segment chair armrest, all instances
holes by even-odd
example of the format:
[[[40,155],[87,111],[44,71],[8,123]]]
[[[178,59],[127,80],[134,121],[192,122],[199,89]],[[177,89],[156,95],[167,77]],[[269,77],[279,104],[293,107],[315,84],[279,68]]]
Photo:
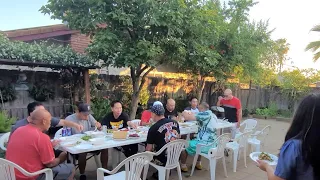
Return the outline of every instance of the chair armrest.
[[[106,169],[102,168],[98,168],[97,171],[97,177],[99,180],[99,177],[102,177],[103,180],[104,174],[104,173],[113,174],[115,174],[116,173],[118,169],[117,170],[118,165],[114,170],[110,171]]]
[[[22,169],[16,167],[22,174],[28,177],[30,177],[38,175],[45,173],[46,174],[46,178],[47,180],[50,176],[52,180],[53,177],[53,174],[51,169],[49,168],[42,169],[42,170],[31,173],[28,172],[21,168]]]
[[[204,147],[208,147],[214,145],[215,142],[208,144],[199,144],[201,143],[197,144],[196,149],[196,154],[200,154],[201,152],[201,148]]]

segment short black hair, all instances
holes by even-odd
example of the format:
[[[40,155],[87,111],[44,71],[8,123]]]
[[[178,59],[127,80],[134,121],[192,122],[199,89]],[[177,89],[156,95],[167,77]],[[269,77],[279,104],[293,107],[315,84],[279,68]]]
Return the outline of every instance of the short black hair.
[[[30,114],[34,111],[37,106],[43,106],[43,104],[39,102],[35,102],[37,101],[30,103],[27,105],[28,114],[30,117]]]
[[[116,103],[120,103],[122,106],[122,104],[119,100],[115,100],[111,102],[110,106],[113,108]]]
[[[193,96],[189,99],[189,103],[190,102],[194,99],[198,100],[197,97]]]

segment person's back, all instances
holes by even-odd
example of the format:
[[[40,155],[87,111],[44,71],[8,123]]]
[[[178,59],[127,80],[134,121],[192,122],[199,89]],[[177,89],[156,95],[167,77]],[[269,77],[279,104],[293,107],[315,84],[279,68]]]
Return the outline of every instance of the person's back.
[[[27,125],[17,129],[14,134],[10,137],[10,141],[8,145],[6,155],[6,159],[15,163],[23,168],[29,172],[36,172],[46,167],[43,165],[48,163],[55,159],[53,149],[50,140],[49,136],[43,133],[37,128],[31,125]],[[24,180],[35,179],[35,177],[31,178],[27,178],[18,171],[16,171],[17,180],[18,179]]]
[[[147,140],[147,144],[152,144],[155,146],[155,150],[158,151],[164,146],[168,143],[172,141],[180,138],[180,134],[179,125],[176,121],[164,118],[164,119],[157,121],[154,125],[153,124],[149,130]],[[165,164],[166,162],[165,152],[164,152],[157,157],[156,157],[161,163]]]

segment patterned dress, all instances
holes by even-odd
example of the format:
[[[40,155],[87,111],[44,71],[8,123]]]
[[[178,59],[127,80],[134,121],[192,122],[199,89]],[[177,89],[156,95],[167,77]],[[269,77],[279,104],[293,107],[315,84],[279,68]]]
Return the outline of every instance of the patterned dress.
[[[211,109],[206,111],[197,113],[195,116],[196,116],[196,120],[197,120],[199,124],[199,128],[197,138],[189,141],[189,145],[187,149],[186,150],[189,155],[195,155],[196,151],[196,148],[197,144],[210,144],[214,142],[214,141],[217,137],[216,132],[213,121],[216,121],[217,119],[216,115],[212,113]],[[203,147],[202,146],[201,152],[204,153],[208,153],[209,149],[213,147],[216,147],[216,144],[211,145],[213,146]]]

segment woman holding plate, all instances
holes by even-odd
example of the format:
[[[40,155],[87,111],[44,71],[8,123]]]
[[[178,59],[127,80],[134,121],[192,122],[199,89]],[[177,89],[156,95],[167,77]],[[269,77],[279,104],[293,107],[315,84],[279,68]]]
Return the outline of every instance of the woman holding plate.
[[[320,135],[319,131],[320,129],[320,94],[311,94],[304,98],[301,102],[296,112],[292,122],[291,126],[286,134],[285,141],[281,149],[277,165],[275,170],[265,161],[258,160],[258,166],[261,170],[266,171],[269,180],[320,180]]]

